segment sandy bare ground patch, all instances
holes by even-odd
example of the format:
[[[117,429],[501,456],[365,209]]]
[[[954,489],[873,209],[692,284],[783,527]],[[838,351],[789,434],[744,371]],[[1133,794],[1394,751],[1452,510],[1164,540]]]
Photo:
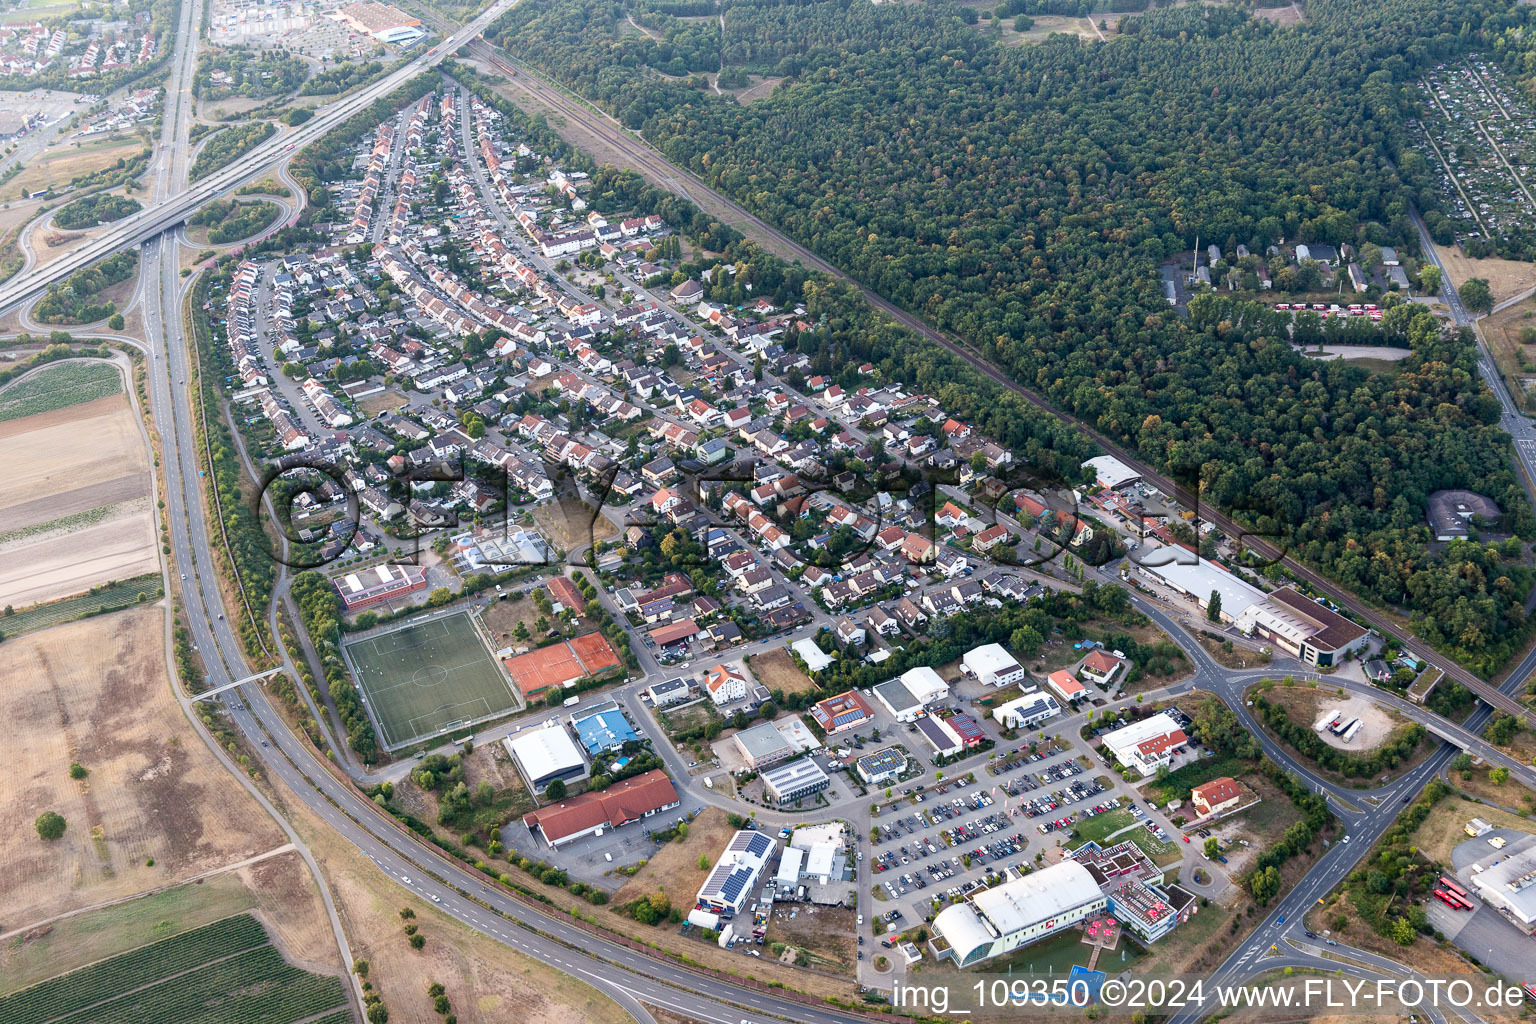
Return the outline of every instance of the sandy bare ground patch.
[[[1536,264],[1492,258],[1474,260],[1466,256],[1458,246],[1436,247],[1452,283],[1458,288],[1473,277],[1487,280],[1494,304],[1536,286]]]
[[[781,690],[786,694],[815,691],[818,686],[797,666],[787,648],[776,648],[753,657],[750,666],[751,673],[759,682],[770,690]]]
[[[159,570],[155,521],[148,508],[68,533],[67,543],[60,533],[44,533],[8,545],[0,558],[0,603],[20,607],[82,593],[96,585],[141,575]]]
[[[1254,16],[1283,26],[1299,24],[1304,20],[1304,14],[1295,2],[1287,5],[1278,7],[1260,7],[1255,9]]]
[[[1294,722],[1313,728],[1322,714],[1336,711],[1342,716],[1341,721],[1360,720],[1361,728],[1350,742],[1346,743],[1326,729],[1317,734],[1330,746],[1357,754],[1369,753],[1382,745],[1405,720],[1396,714],[1361,697],[1350,695],[1341,696],[1335,688],[1277,685],[1263,693],[1266,700],[1283,705]]]
[[[0,509],[74,490],[92,483],[116,479],[130,473],[149,470],[143,439],[126,395],[118,395],[0,424]]]
[[[162,608],[136,608],[18,637],[0,646],[0,719],[8,723],[8,784],[0,788],[0,878],[0,921],[33,921],[176,882],[269,851],[287,841],[280,830],[232,780],[193,731],[172,696],[164,659]],[[62,814],[69,825],[62,839],[46,843],[36,835],[32,821],[46,809]],[[70,763],[79,763],[90,772],[82,781],[69,778]]]

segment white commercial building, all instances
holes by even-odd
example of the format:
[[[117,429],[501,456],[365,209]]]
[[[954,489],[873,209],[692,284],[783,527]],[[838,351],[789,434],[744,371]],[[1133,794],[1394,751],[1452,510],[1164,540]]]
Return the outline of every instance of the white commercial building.
[[[1091,915],[1107,909],[1108,900],[1086,867],[1073,860],[1066,860],[1002,885],[981,889],[964,902],[944,908],[933,920],[934,937],[929,945],[937,958],[950,957],[961,968],[1014,950],[1062,930]]]
[[[1025,677],[1025,669],[1001,644],[987,644],[968,652],[962,659],[962,668],[965,673],[977,679],[984,684],[999,687],[1019,682]]]
[[[1186,563],[1182,559],[1195,557],[1188,550],[1177,547],[1161,547],[1144,552],[1136,570],[1141,575],[1196,601],[1201,610],[1207,610],[1211,593],[1217,593],[1220,599],[1219,619],[1224,623],[1234,623],[1253,605],[1265,600],[1267,595],[1216,564],[1204,559]],[[1169,560],[1167,564],[1151,564],[1165,559]]]
[[[1136,768],[1143,777],[1151,777],[1159,767],[1169,764],[1173,754],[1188,745],[1188,738],[1180,724],[1166,712],[1161,712],[1103,735],[1104,742],[1122,766]]]
[[[1093,468],[1098,483],[1105,488],[1114,490],[1141,480],[1141,474],[1114,457],[1105,455],[1090,459],[1083,463],[1084,468]]]
[[[806,664],[808,670],[813,673],[824,669],[833,663],[833,659],[822,651],[813,640],[808,638],[795,641],[790,645],[794,653],[798,654]]]
[[[948,698],[949,686],[931,667],[919,666],[908,671],[901,676],[876,685],[872,691],[875,697],[898,722],[912,722],[923,714],[927,705]]]
[[[586,777],[587,764],[578,746],[567,730],[556,724],[503,739],[503,744],[531,790],[540,790],[556,779],[568,781]]]
[[[646,689],[652,701],[654,706],[658,708],[686,700],[691,696],[691,686],[687,680],[680,678],[676,678],[653,684]]]
[[[1536,924],[1536,839],[1519,840],[1523,848],[1471,877],[1472,887],[1482,898],[1495,907],[1505,911],[1529,929]]]
[[[1060,713],[1061,708],[1057,701],[1048,694],[1037,692],[1022,696],[995,708],[992,713],[994,720],[1007,729],[1030,729]]]

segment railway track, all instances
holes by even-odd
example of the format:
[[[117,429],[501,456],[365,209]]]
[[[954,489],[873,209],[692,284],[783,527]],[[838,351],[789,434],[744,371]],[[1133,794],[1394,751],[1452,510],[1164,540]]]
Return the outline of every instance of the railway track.
[[[1113,440],[1012,379],[967,344],[935,328],[885,298],[721,194],[691,173],[666,160],[646,143],[602,113],[566,96],[558,87],[542,83],[537,73],[520,62],[495,52],[481,37],[467,46],[467,52],[501,70],[518,87],[538,95],[539,101],[552,107],[605,142],[628,154],[632,165],[674,185],[685,198],[698,202],[688,189],[731,211],[760,238],[768,238],[806,265],[856,286],[871,304],[901,324],[957,356],[988,379],[1039,410],[1073,423],[1108,453],[1136,469],[1149,482],[1191,508],[1199,509],[1199,516],[1232,537],[1239,537],[1263,562],[1280,562],[1293,574],[1336,603],[1356,609],[1357,617],[1383,635],[1390,635],[1407,644],[1429,649],[1429,645],[1385,615],[1362,605],[1360,599],[1285,553],[1281,547],[1251,532],[1226,515],[1200,504],[1196,490],[1158,472]],[[1465,686],[1491,707],[1522,718],[1536,728],[1536,712],[1459,664],[1441,658],[1445,675]]]

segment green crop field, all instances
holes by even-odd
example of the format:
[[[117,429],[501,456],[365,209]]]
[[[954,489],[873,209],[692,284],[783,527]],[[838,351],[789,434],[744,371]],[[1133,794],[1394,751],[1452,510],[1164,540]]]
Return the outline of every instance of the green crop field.
[[[350,1019],[345,991],[339,978],[311,973],[287,965],[256,918],[243,913],[36,984],[0,999],[0,1019],[12,1024],[288,1024],[334,1010],[325,1021]]]
[[[157,572],[101,585],[86,594],[37,605],[0,617],[0,635],[13,636],[106,612],[118,610],[137,603],[139,594],[144,594],[146,601],[155,601],[162,595],[162,578]]]
[[[46,367],[0,392],[0,421],[15,419],[94,400],[123,392],[121,372],[112,365],[100,362],[65,362]]]
[[[380,633],[346,645],[345,653],[361,686],[386,749],[395,750],[448,729],[494,717],[519,706],[510,684],[465,613],[458,613]]]

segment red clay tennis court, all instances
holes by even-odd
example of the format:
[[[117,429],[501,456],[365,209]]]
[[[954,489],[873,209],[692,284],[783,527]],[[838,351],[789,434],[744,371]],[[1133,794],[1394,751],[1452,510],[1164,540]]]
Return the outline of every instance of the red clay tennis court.
[[[503,660],[512,678],[525,697],[532,698],[551,688],[560,686],[619,667],[619,657],[607,640],[600,633],[593,632]]]

